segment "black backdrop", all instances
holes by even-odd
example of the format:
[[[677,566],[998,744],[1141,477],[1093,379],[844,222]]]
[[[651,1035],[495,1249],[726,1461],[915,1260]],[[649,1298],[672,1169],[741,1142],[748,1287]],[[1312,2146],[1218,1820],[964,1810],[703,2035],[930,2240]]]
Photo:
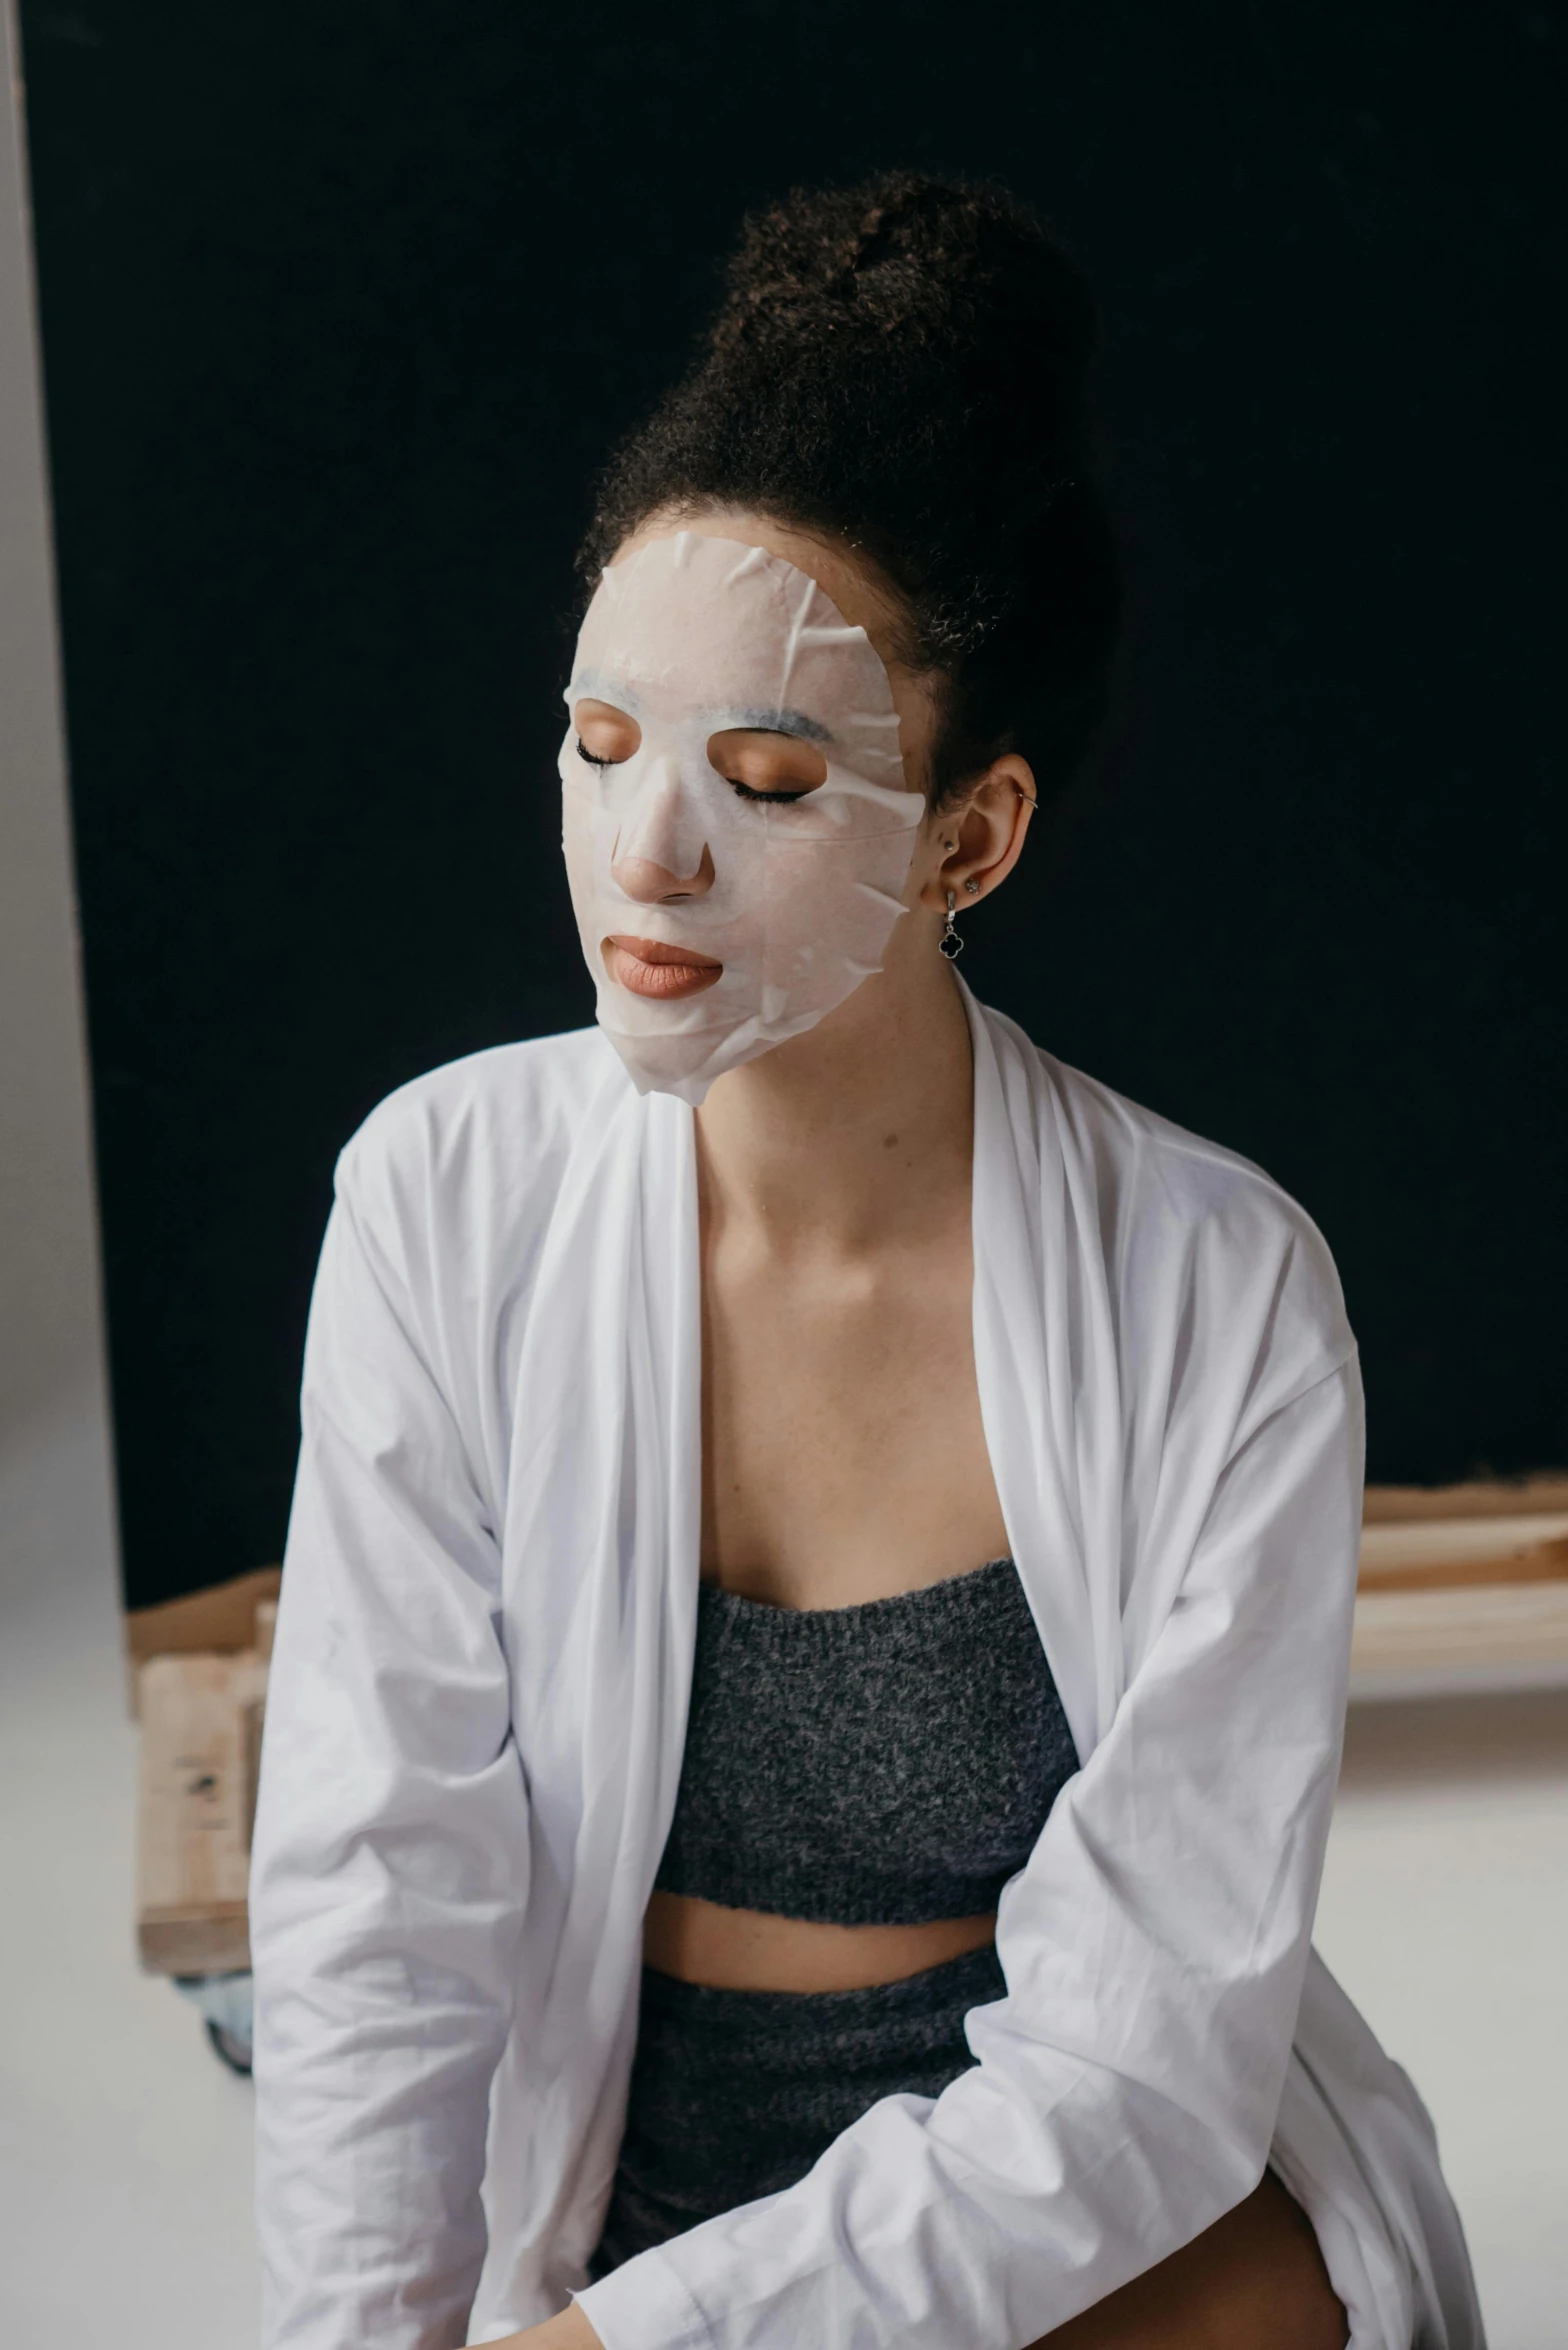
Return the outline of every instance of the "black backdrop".
[[[966,975],[1066,1059],[1262,1162],[1307,1204],[1337,1252],[1366,1363],[1373,1476],[1424,1481],[1568,1462],[1562,1363],[1568,1144],[1560,1068],[1563,412],[1562,9],[1428,0],[866,6],[862,0],[552,10],[501,0],[24,0],[23,13],[128,1594],[137,1605],[277,1557],[292,1474],[300,1335],[336,1148],[383,1091],[450,1055],[591,1016],[558,865],[553,765],[571,556],[592,464],[673,371],[713,296],[712,263],[746,205],[792,183],[893,162],[994,173],[1045,209],[1094,280],[1107,318],[1101,400],[1135,591],[1132,679],[1101,790],[1059,875],[974,920]]]

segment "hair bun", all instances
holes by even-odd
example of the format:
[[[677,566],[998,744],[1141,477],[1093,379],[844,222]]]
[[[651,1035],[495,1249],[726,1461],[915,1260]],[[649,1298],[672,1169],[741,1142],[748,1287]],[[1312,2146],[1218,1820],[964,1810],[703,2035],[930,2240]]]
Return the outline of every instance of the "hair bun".
[[[997,187],[888,172],[852,188],[796,192],[749,219],[727,269],[723,304],[688,373],[611,458],[581,560],[589,578],[649,514],[728,504],[846,539],[876,561],[907,604],[912,656],[946,680],[933,786],[939,798],[1009,748],[1030,759],[1044,805],[1064,789],[1087,749],[1104,705],[1120,601],[1115,544],[1090,468],[1086,376],[1095,338],[1093,305],[1081,276],[1028,209]]]
[[[891,172],[848,190],[799,191],[749,218],[726,272],[726,297],[711,330],[711,348],[734,356],[749,348],[762,357],[816,336],[842,343],[899,337],[911,354],[923,349],[931,365],[973,376],[993,369],[1017,382],[1019,371],[1077,394],[1058,422],[1081,424],[1083,386],[1095,342],[1095,317],[1087,287],[1032,213],[999,187]]]

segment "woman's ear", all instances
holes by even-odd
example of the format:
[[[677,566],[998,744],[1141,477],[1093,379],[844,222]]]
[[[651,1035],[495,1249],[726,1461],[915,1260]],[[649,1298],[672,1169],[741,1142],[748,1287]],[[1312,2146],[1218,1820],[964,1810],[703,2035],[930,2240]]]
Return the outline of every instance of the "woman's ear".
[[[997,760],[970,786],[963,803],[930,819],[941,859],[920,892],[920,901],[938,911],[945,911],[948,890],[956,894],[960,906],[975,904],[1006,879],[1020,856],[1030,816],[1037,802],[1033,772],[1024,758],[1010,752]]]

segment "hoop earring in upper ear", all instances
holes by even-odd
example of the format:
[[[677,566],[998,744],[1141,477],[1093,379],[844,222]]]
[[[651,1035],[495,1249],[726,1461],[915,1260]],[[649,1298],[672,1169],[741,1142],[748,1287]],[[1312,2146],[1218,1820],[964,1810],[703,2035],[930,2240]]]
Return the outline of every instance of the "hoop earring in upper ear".
[[[955,893],[950,889],[946,893],[947,914],[944,932],[939,942],[939,951],[951,962],[963,951],[964,942],[957,930],[954,918],[956,903]]]

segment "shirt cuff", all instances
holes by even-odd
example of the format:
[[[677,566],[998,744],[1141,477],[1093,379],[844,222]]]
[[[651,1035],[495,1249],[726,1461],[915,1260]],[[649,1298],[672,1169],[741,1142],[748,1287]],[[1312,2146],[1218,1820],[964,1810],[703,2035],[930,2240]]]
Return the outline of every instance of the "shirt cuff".
[[[709,2350],[711,2338],[707,2321],[673,2266],[654,2248],[634,2257],[573,2296],[607,2350]]]

